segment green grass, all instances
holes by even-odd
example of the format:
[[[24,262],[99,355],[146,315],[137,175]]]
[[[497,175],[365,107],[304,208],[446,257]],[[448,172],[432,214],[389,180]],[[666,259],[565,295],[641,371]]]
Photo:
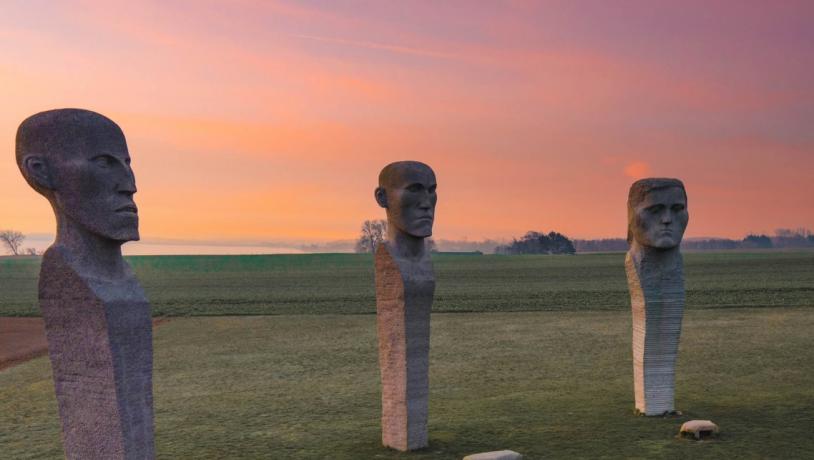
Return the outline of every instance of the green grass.
[[[158,315],[278,315],[177,318],[155,330],[155,375],[156,441],[160,458],[207,458],[458,459],[470,453],[511,448],[528,458],[801,458],[814,452],[814,384],[814,355],[810,339],[814,324],[814,252],[686,253],[687,303],[677,381],[677,406],[685,415],[671,418],[646,418],[633,416],[629,304],[621,253],[572,256],[434,256],[437,284],[432,330],[430,425],[430,449],[405,455],[380,447],[378,374],[374,315],[346,315],[375,312],[371,256],[346,254],[254,256],[129,257]],[[0,455],[4,458],[61,458],[60,430],[48,359],[44,357],[0,372]],[[36,315],[37,258],[0,258],[0,315]],[[692,418],[713,419],[724,431],[718,440],[699,443],[675,437],[681,422]]]
[[[374,316],[315,315],[175,319],[155,330],[155,375],[156,445],[159,458],[412,459],[458,459],[470,453],[511,448],[528,458],[804,458],[814,453],[814,362],[811,344],[814,308],[741,309],[722,310],[689,310],[685,319],[677,377],[677,408],[685,412],[680,418],[649,418],[633,416],[629,313],[620,311],[433,314],[432,325],[430,420],[430,447],[427,451],[401,454],[380,447],[379,418],[380,402]],[[7,458],[62,458],[58,417],[47,357],[0,372],[0,456]],[[723,431],[719,440],[699,442],[676,438],[680,423],[691,418],[712,419]]]
[[[174,315],[343,314],[375,312],[372,260],[369,255],[343,254],[308,255],[234,256],[145,256],[128,258],[149,296],[155,315]],[[568,256],[470,256],[442,254],[433,256],[438,283],[433,311],[444,312],[626,310],[629,304],[623,264],[624,253]],[[812,306],[814,297],[814,251],[792,252],[753,252],[687,253],[685,259],[688,309],[738,307]],[[37,316],[37,282],[39,258],[0,258],[0,316]]]

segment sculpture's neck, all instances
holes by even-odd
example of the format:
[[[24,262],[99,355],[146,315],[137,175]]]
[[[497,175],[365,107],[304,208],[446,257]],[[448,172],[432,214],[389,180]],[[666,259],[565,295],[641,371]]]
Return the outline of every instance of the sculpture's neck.
[[[65,215],[57,213],[57,233],[54,246],[59,248],[70,265],[82,276],[106,280],[119,280],[129,276],[128,267],[122,257],[121,248],[122,242],[113,240],[99,236],[78,225]]]
[[[388,225],[388,240],[394,256],[400,258],[415,262],[419,261],[426,257],[426,248],[424,239],[410,235],[398,229],[392,225]]]
[[[666,269],[674,267],[680,267],[682,257],[678,246],[673,248],[665,249],[655,248],[641,245],[634,240],[631,244],[629,251],[630,256],[637,266],[648,265],[658,265]]]

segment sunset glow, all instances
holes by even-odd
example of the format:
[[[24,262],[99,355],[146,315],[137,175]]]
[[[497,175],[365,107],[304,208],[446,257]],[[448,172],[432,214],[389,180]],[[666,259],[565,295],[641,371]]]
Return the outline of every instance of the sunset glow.
[[[439,184],[435,237],[449,239],[507,238],[531,230],[555,230],[575,238],[625,237],[627,188],[636,179],[648,176],[678,177],[687,185],[691,217],[686,236],[742,237],[749,232],[771,232],[780,227],[814,227],[814,1],[657,2],[641,1],[442,2],[102,1],[55,2],[11,0],[0,8],[0,143],[6,152],[0,167],[0,227],[31,233],[53,233],[54,219],[49,204],[26,185],[14,163],[14,139],[18,123],[33,113],[59,107],[79,107],[101,112],[119,123],[127,137],[136,173],[142,237],[198,240],[323,241],[355,238],[362,220],[385,217],[372,198],[379,170],[390,161],[413,159],[433,165]]]

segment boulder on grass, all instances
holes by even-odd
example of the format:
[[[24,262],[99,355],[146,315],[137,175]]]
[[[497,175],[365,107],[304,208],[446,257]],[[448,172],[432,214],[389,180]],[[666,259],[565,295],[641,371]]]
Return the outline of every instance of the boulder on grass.
[[[697,440],[712,437],[719,433],[719,428],[716,424],[709,420],[693,420],[686,422],[681,426],[680,435],[685,436],[692,436]]]
[[[522,455],[516,452],[509,450],[503,450],[499,451],[496,451],[481,453],[474,454],[466,456],[463,460],[522,460]]]

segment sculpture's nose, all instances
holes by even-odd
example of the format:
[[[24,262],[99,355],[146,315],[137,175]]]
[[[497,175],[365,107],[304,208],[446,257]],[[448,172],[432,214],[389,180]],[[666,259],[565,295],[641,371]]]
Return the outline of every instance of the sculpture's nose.
[[[661,214],[661,222],[664,224],[669,224],[672,222],[673,218],[672,212],[669,208],[664,210]]]
[[[419,207],[422,209],[431,209],[432,207],[432,202],[431,195],[428,191],[424,191],[419,202]]]
[[[124,173],[118,182],[117,187],[117,191],[120,193],[126,194],[131,196],[137,192],[135,181],[135,177],[133,172],[129,165],[125,165]]]

